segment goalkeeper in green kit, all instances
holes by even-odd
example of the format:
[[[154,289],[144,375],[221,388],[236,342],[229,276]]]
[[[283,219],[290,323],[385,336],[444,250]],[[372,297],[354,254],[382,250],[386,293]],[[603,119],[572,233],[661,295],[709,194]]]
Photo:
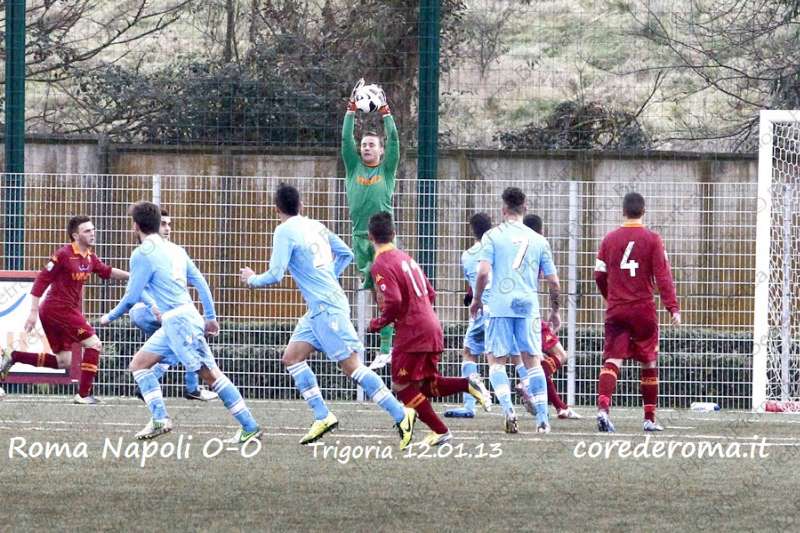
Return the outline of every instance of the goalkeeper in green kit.
[[[357,267],[361,274],[364,288],[376,293],[370,271],[374,258],[374,250],[368,238],[368,221],[371,216],[382,211],[393,213],[392,202],[399,159],[399,141],[397,129],[383,91],[376,87],[365,87],[366,91],[373,90],[373,99],[377,101],[379,111],[383,117],[383,123],[386,141],[375,132],[365,132],[360,141],[360,153],[354,138],[354,131],[356,107],[356,92],[364,86],[363,78],[358,81],[351,94],[343,122],[341,151],[346,173],[346,191],[352,227],[352,246]],[[380,353],[370,365],[371,369],[381,368],[391,361],[391,348],[394,328],[390,324],[380,331]]]

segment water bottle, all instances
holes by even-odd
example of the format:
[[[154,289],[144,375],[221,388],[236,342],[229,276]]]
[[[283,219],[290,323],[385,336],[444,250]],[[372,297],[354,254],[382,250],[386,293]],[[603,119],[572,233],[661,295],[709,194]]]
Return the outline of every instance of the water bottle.
[[[690,410],[697,412],[708,412],[719,411],[720,407],[717,403],[709,402],[692,402],[690,406]]]

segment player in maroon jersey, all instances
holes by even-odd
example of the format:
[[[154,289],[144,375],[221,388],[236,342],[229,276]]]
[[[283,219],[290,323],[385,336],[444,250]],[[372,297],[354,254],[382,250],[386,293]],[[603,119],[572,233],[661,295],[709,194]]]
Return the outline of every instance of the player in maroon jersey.
[[[553,380],[553,376],[561,367],[567,359],[567,354],[557,335],[552,329],[548,321],[541,320],[542,350],[543,354],[542,365],[546,380],[547,386],[548,402],[556,408],[558,419],[580,419],[583,418],[565,403],[561,398]],[[542,234],[543,223],[541,218],[534,214],[528,214],[522,219],[524,224],[538,233]],[[518,381],[517,392],[522,396],[525,407],[528,412],[535,415],[535,409],[524,383]]]
[[[395,232],[391,214],[381,211],[370,218],[368,228],[369,238],[375,249],[375,259],[371,269],[381,314],[370,322],[368,332],[377,332],[387,325],[394,323],[396,332],[392,354],[392,386],[398,398],[407,406],[416,410],[419,418],[434,431],[423,440],[430,447],[448,442],[452,437],[447,427],[434,411],[428,399],[434,397],[443,397],[469,391],[487,411],[490,404],[490,394],[476,374],[467,378],[443,377],[439,375],[437,365],[444,347],[442,327],[434,310],[435,291],[415,260],[392,244]]]
[[[640,194],[633,192],[624,195],[623,206],[624,224],[605,236],[597,255],[595,269],[595,281],[606,302],[604,362],[598,381],[598,429],[602,432],[615,432],[608,415],[622,360],[632,358],[641,364],[640,390],[644,406],[643,431],[662,431],[662,427],[656,423],[655,416],[658,394],[658,372],[657,365],[659,334],[658,316],[653,296],[655,280],[663,303],[672,316],[672,325],[679,326],[681,319],[668,259],[660,236],[643,225],[642,221],[646,204]]]
[[[82,314],[83,286],[93,272],[105,279],[127,280],[129,274],[125,271],[112,268],[102,262],[94,253],[95,227],[88,216],[75,216],[69,220],[67,231],[71,242],[55,251],[36,279],[31,290],[32,302],[30,314],[25,324],[25,331],[31,332],[39,318],[53,353],[38,353],[4,350],[0,364],[0,379],[5,379],[11,366],[16,362],[47,368],[70,368],[72,355],[71,347],[77,341],[83,346],[83,356],[78,394],[74,396],[74,403],[94,405],[100,401],[92,394],[92,386],[97,372],[102,345],[91,326]],[[40,299],[49,286],[49,292],[40,307]]]

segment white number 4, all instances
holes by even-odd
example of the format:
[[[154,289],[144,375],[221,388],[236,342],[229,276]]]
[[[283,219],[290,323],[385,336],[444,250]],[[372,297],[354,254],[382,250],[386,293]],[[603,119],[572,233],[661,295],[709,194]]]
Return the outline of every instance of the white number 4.
[[[634,241],[630,241],[627,245],[625,252],[620,264],[620,268],[623,270],[628,269],[630,272],[630,277],[635,277],[636,273],[636,269],[639,268],[639,264],[633,260],[629,260],[629,257],[632,251],[634,245]]]

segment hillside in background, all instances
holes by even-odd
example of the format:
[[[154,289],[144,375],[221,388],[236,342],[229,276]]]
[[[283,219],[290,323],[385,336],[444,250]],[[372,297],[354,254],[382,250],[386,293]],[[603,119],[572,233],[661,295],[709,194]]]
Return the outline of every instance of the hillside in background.
[[[441,79],[443,111],[440,122],[446,141],[459,146],[500,147],[496,132],[521,128],[530,123],[543,124],[560,103],[597,104],[607,109],[630,114],[637,119],[656,149],[728,149],[726,141],[690,139],[711,135],[729,122],[744,119],[750,111],[729,106],[720,90],[700,87],[697,79],[686,70],[660,71],[655,66],[668,64],[671,59],[664,49],[638,34],[642,22],[648,15],[639,2],[603,2],[564,0],[543,1],[520,7],[518,2],[471,0],[464,21],[473,35],[482,36],[483,47],[475,42],[467,46],[456,67]],[[687,12],[693,3],[688,0],[662,2],[659,13],[667,17]]]
[[[59,2],[29,1],[27,130],[34,133],[107,134],[114,141],[162,143],[335,145],[342,105],[354,80],[361,75],[384,85],[407,142],[415,142],[417,3],[404,0],[274,2],[265,0],[130,0],[100,5],[77,0]],[[618,0],[595,2],[584,0],[444,0],[442,4],[442,37],[440,139],[443,146],[480,148],[752,150],[753,121],[760,107],[800,107],[800,74],[791,53],[798,39],[796,0],[769,0],[754,6],[744,0]]]

